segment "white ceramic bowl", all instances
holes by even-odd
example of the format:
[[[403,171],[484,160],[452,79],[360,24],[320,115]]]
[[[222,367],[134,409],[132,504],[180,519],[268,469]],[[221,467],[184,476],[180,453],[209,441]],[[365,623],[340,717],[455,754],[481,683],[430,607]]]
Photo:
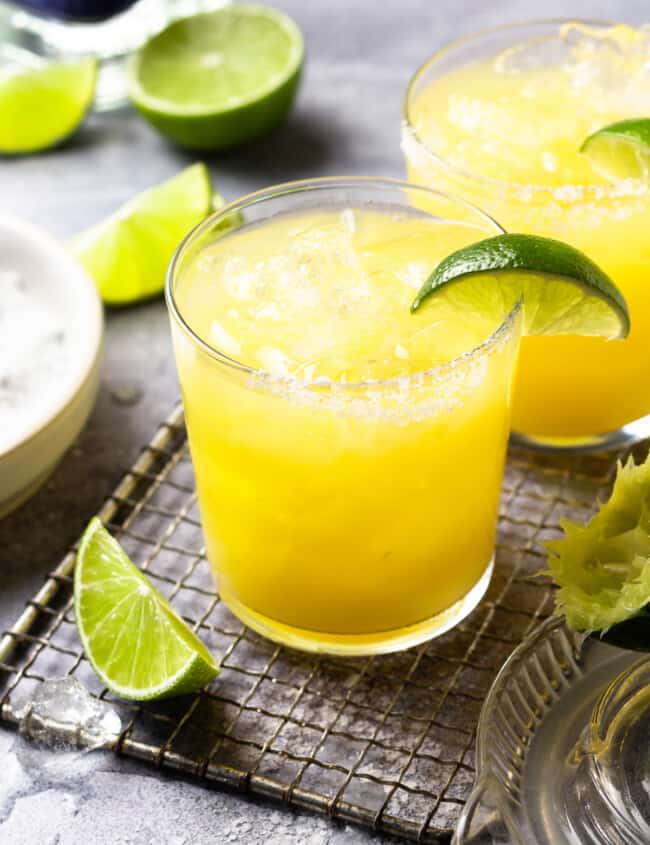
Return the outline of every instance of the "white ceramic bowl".
[[[15,365],[22,369],[12,393],[0,384],[0,518],[26,500],[42,485],[81,430],[92,409],[98,391],[103,335],[103,310],[94,283],[64,247],[48,234],[33,225],[12,217],[0,215],[0,279],[6,287],[4,294],[0,283],[0,310],[9,299],[9,284],[25,284],[29,292],[20,301],[25,306],[21,309],[7,310],[4,319],[5,359],[15,350]],[[58,341],[66,353],[56,360],[57,367],[42,377],[41,389],[31,391],[38,399],[30,404],[21,397],[21,388],[30,380],[30,364],[23,357],[22,342],[47,329],[51,319],[52,330],[66,339]],[[40,306],[38,313],[29,311],[31,300],[37,300]]]

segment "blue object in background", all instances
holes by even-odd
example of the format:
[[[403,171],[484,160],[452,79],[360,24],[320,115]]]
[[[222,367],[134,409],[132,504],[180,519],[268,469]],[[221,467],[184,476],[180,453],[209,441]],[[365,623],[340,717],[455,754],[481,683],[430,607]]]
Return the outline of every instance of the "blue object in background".
[[[101,22],[121,13],[133,5],[136,0],[13,0],[14,5],[26,11],[43,16],[72,22],[83,23]]]

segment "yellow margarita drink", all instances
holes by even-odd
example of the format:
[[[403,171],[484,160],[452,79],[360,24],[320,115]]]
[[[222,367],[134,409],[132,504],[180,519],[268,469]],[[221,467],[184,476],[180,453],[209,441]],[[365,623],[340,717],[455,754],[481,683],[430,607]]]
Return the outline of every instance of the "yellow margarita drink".
[[[500,326],[475,313],[461,321],[440,302],[411,315],[409,303],[434,266],[448,253],[499,231],[494,223],[473,208],[421,189],[371,180],[319,180],[249,197],[203,224],[184,245],[172,266],[167,293],[208,555],[224,602],[247,624],[271,638],[301,648],[347,654],[383,652],[411,645],[444,631],[470,611],[486,589],[492,564],[498,503],[510,417],[510,391],[519,338],[519,317],[516,309]],[[426,195],[445,217],[417,211]]]
[[[455,192],[489,211],[508,231],[534,233],[567,241],[587,254],[605,270],[626,296],[633,322],[629,339],[615,342],[583,337],[530,337],[522,342],[513,413],[513,428],[535,440],[570,445],[610,442],[625,436],[648,434],[650,423],[641,419],[650,413],[650,195],[641,160],[630,163],[629,178],[613,178],[598,159],[579,151],[585,139],[603,126],[631,117],[650,117],[650,31],[621,26],[548,22],[509,27],[456,43],[432,58],[414,77],[407,96],[403,143],[410,180]]]

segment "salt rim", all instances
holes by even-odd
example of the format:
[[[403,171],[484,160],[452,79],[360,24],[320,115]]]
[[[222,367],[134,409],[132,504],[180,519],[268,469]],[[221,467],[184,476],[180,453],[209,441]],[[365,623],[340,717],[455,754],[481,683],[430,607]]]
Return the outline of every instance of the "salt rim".
[[[402,103],[402,134],[401,147],[406,157],[425,155],[431,163],[455,177],[473,182],[488,189],[498,189],[501,194],[511,193],[518,201],[527,202],[535,196],[548,195],[559,202],[574,203],[583,200],[600,200],[645,195],[648,191],[648,185],[641,179],[625,179],[610,185],[579,185],[570,184],[555,186],[508,182],[463,170],[433,151],[418,134],[417,122],[412,119],[413,94],[416,86],[424,74],[439,61],[458,49],[498,33],[545,25],[560,27],[571,24],[595,27],[614,27],[616,22],[589,18],[559,18],[535,19],[482,29],[472,34],[451,41],[435,52],[418,68],[410,79]]]
[[[497,229],[500,234],[505,233],[499,223],[473,204],[452,195],[396,179],[377,177],[323,177],[282,183],[247,195],[223,207],[198,224],[182,241],[171,260],[165,283],[165,299],[170,316],[193,344],[219,364],[248,375],[247,387],[259,387],[294,399],[308,391],[318,391],[319,405],[325,398],[323,391],[328,390],[330,396],[343,397],[354,391],[394,390],[397,396],[407,389],[422,389],[426,382],[448,378],[456,374],[459,367],[492,353],[509,339],[510,333],[521,312],[522,302],[517,302],[494,331],[475,347],[448,361],[408,375],[354,382],[334,381],[322,376],[308,381],[291,375],[287,376],[253,368],[218,350],[195,332],[182,315],[174,297],[173,288],[179,265],[186,252],[204,235],[230,216],[240,215],[245,208],[279,197],[311,191],[339,189],[395,189],[438,197],[469,209]]]

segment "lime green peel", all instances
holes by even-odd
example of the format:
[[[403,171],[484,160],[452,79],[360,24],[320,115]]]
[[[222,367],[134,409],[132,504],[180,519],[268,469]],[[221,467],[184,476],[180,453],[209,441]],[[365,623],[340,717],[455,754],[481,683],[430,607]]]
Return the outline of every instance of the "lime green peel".
[[[36,68],[24,69],[11,66],[0,68],[0,154],[11,155],[35,153],[57,145],[74,133],[84,119],[93,101],[97,71],[97,61],[89,58],[74,62],[48,63]]]
[[[559,587],[556,598],[556,608],[572,629],[587,633],[597,632],[611,642],[643,650],[650,650],[650,458],[637,466],[631,456],[625,464],[619,464],[611,496],[586,526],[562,519],[564,538],[544,543],[549,552],[548,563],[551,575]]]
[[[119,544],[106,530],[98,519],[94,518],[89,524],[82,538],[77,555],[74,577],[74,604],[77,627],[85,654],[99,678],[114,694],[127,699],[141,701],[175,696],[200,690],[218,674],[218,668],[208,650],[175,612],[165,598],[129,559]]]
[[[451,254],[438,265],[424,283],[411,307],[414,312],[429,298],[444,299],[460,312],[474,310],[498,320],[504,318],[521,299],[524,304],[524,335],[574,334],[600,336],[611,339],[627,337],[630,327],[629,312],[623,295],[605,273],[588,257],[569,245],[560,241],[527,234],[503,234],[474,243]]]
[[[77,236],[71,244],[76,256],[94,280],[104,301],[113,305],[122,305],[159,294],[163,290],[167,268],[175,250],[187,233],[207,216],[213,208],[223,206],[223,200],[213,192],[209,174],[204,164],[199,163],[189,167],[170,179],[136,196],[104,221]]]
[[[588,156],[594,169],[610,181],[619,181],[627,179],[646,180],[650,177],[650,118],[633,118],[609,124],[590,135],[580,147],[580,152]]]

